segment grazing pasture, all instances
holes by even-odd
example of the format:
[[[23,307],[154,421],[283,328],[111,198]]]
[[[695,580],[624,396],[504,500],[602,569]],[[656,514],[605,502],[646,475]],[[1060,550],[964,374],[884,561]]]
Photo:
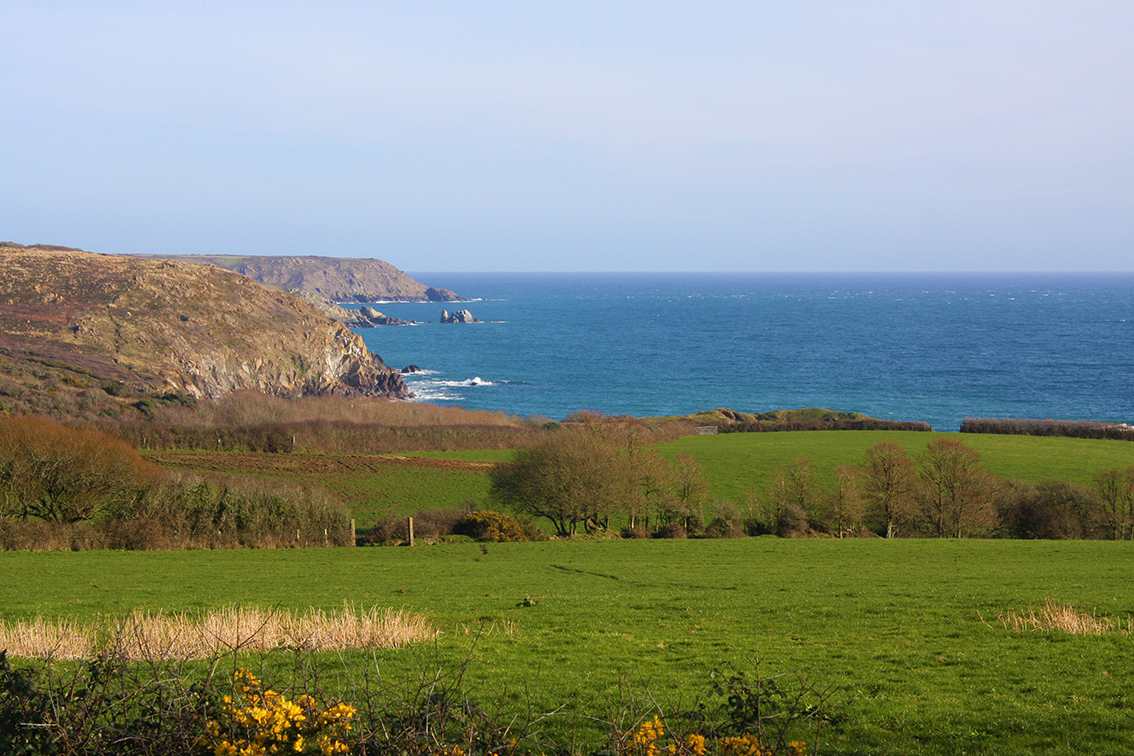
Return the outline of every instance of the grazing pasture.
[[[588,750],[603,730],[593,719],[607,719],[624,691],[649,694],[666,707],[691,704],[709,689],[711,670],[731,662],[744,664],[759,655],[764,673],[797,670],[841,701],[824,731],[804,734],[816,754],[1128,754],[1134,747],[1134,639],[1125,631],[1134,612],[1134,543],[776,538],[736,540],[588,541],[391,548],[161,552],[0,553],[0,620],[128,616],[132,611],[201,612],[234,605],[302,611],[386,607],[423,614],[442,632],[433,643],[411,649],[321,654],[325,678],[346,686],[366,668],[392,679],[407,679],[441,665],[452,670],[468,657],[472,700],[540,711],[566,707],[548,726]],[[1021,626],[1016,620],[1047,601],[1113,620],[1115,629],[1095,636]],[[278,652],[267,657],[268,672],[289,669],[290,655]]]
[[[710,498],[740,500],[752,489],[762,490],[771,484],[773,471],[802,457],[809,458],[815,466],[819,483],[830,486],[836,466],[862,463],[868,448],[882,441],[892,441],[907,449],[914,459],[937,437],[955,438],[979,452],[984,465],[989,472],[1005,478],[1015,478],[1035,483],[1050,479],[1060,479],[1086,487],[1091,487],[1093,474],[1102,469],[1134,467],[1134,442],[1053,437],[887,431],[805,431],[799,432],[732,434],[709,436],[690,436],[659,444],[659,449],[668,456],[684,453],[696,457],[711,485]]]
[[[424,509],[455,508],[469,501],[484,501],[489,488],[488,471],[495,462],[480,460],[466,453],[469,459],[398,455],[293,454],[227,452],[147,453],[148,458],[165,468],[291,480],[321,485],[336,495],[348,506],[360,529],[371,526],[381,518],[407,516]],[[509,452],[484,452],[483,456],[502,455],[511,456]]]
[[[1099,469],[1134,467],[1134,442],[1048,437],[885,431],[801,431],[689,436],[657,445],[665,457],[688,454],[696,458],[711,485],[709,500],[727,499],[741,504],[751,490],[766,491],[776,469],[806,456],[814,463],[819,484],[830,486],[836,466],[861,463],[870,447],[886,439],[902,445],[915,459],[933,439],[944,436],[957,439],[981,453],[984,466],[995,475],[1037,483],[1049,479],[1062,479],[1088,488]],[[470,500],[485,506],[489,487],[488,470],[492,464],[511,460],[510,450],[466,450],[446,452],[425,451],[399,455],[289,454],[250,453],[151,452],[144,455],[162,467],[304,481],[322,485],[340,497],[351,510],[360,529],[371,526],[380,518],[407,516],[419,510],[460,507]]]

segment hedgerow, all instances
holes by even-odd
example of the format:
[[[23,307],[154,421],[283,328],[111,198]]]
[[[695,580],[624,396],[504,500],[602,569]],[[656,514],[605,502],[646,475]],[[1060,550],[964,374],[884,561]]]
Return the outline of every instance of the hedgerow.
[[[74,428],[37,417],[0,418],[0,548],[85,550],[102,548],[145,549],[353,545],[349,511],[322,488],[279,481],[160,471],[123,442],[90,428]]]
[[[802,756],[830,716],[832,696],[795,674],[767,677],[728,667],[712,672],[710,686],[692,707],[681,701],[661,701],[647,688],[632,692],[605,712],[576,712],[564,706],[547,713],[518,709],[502,700],[473,700],[465,679],[469,659],[457,668],[425,668],[417,680],[395,685],[366,669],[346,686],[333,692],[326,687],[315,656],[297,657],[291,679],[269,682],[267,672],[253,672],[230,654],[195,663],[176,660],[129,662],[109,654],[78,665],[50,661],[12,663],[0,651],[0,750],[23,756],[147,756],[174,753],[220,756],[267,756],[271,754],[350,754],[382,756],[515,756],[541,754],[612,756]],[[605,742],[561,741],[553,725],[561,719],[605,722]]]

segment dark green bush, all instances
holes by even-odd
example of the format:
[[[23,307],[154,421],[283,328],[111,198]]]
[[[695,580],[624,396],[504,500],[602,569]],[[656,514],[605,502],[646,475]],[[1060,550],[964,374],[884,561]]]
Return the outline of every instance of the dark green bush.
[[[510,515],[490,510],[477,510],[467,514],[457,527],[454,532],[471,536],[481,541],[490,542],[515,542],[548,540],[548,536],[529,519],[514,517]]]

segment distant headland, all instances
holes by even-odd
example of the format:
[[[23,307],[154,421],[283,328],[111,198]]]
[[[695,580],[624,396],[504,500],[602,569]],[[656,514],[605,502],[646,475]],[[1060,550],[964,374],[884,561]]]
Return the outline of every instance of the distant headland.
[[[183,255],[143,255],[145,259],[180,261],[207,264],[242,274],[262,284],[319,296],[338,303],[408,302],[455,302],[468,301],[448,289],[427,287],[390,263],[377,259],[301,256]]]

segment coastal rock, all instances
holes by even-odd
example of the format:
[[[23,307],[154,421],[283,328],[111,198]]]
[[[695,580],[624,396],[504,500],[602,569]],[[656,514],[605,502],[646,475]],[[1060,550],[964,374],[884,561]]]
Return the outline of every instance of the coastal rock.
[[[472,313],[468,310],[455,311],[451,315],[447,310],[443,310],[440,321],[442,323],[477,323],[481,322],[473,317]]]
[[[458,295],[449,289],[429,287],[425,290],[425,295],[428,300],[432,302],[453,302],[468,301],[463,299]]]
[[[421,368],[415,364],[411,364],[401,369],[401,374],[407,374],[418,373],[422,372]]]
[[[387,316],[371,307],[365,306],[357,310],[367,322],[368,326],[395,325],[408,325],[409,322],[398,318]]]
[[[97,389],[103,385],[122,384],[145,395],[216,398],[230,392],[248,389],[281,396],[322,395],[408,397],[400,375],[367,349],[360,337],[328,315],[326,310],[284,290],[266,288],[241,275],[211,266],[0,243],[0,359],[21,376],[25,366],[42,366],[59,390]]]

